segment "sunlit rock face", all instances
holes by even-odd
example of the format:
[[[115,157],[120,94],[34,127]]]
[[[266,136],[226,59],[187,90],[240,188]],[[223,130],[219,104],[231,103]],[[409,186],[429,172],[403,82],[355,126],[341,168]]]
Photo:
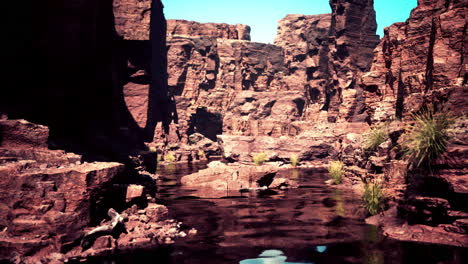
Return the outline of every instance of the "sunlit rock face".
[[[406,22],[396,23],[385,29],[385,33],[374,53],[374,61],[369,72],[362,77],[362,81],[367,109],[375,121],[405,117],[412,111],[416,110],[426,101],[445,102],[456,113],[463,112],[467,107],[466,96],[467,92],[466,83],[466,51],[463,47],[463,43],[466,43],[466,8],[463,4],[464,1],[419,1],[419,5],[412,11],[410,17]]]
[[[217,135],[288,137],[292,140],[306,131],[314,128],[318,124],[352,121],[362,122],[366,120],[366,114],[362,110],[362,92],[356,84],[358,75],[369,68],[372,61],[372,51],[378,42],[373,1],[330,1],[333,13],[313,16],[297,15],[288,15],[279,22],[278,33],[274,45],[252,42],[248,41],[248,26],[207,23],[203,24],[184,20],[169,20],[167,33],[168,43],[168,85],[176,100],[178,124],[172,127],[168,140],[173,143],[186,143],[189,135],[199,132],[209,139],[216,140]]]
[[[222,23],[199,23],[194,21],[190,21],[177,19],[178,20],[172,19],[167,21],[168,23],[168,36],[179,35],[192,36],[207,37],[211,37],[225,39],[250,40],[250,27],[246,25],[240,24],[233,25]]]
[[[286,61],[289,72],[287,79],[289,85],[305,92],[308,97],[309,106],[305,114],[306,119],[317,118],[320,111],[327,111],[327,115],[322,115],[328,122],[353,121],[364,121],[366,116],[360,116],[360,96],[362,92],[356,84],[359,74],[369,69],[373,50],[378,43],[378,37],[375,33],[377,25],[372,1],[335,1],[329,1],[332,9],[332,14],[307,16],[301,15],[288,15],[279,22],[278,32],[275,44],[283,47]]]
[[[31,123],[24,120],[0,120],[0,124],[2,140],[0,148],[0,226],[2,230],[0,237],[0,259],[10,259],[14,251],[23,256],[31,257],[31,263],[40,262],[39,258],[51,253],[69,249],[84,234],[84,229],[99,217],[97,211],[102,194],[111,187],[110,183],[125,170],[123,164],[111,162],[81,162],[81,156],[59,150],[48,150],[47,140],[50,132],[47,127]],[[122,194],[116,191],[113,196],[118,199]]]
[[[150,26],[151,4],[152,0],[113,0],[113,11],[115,19],[115,26],[117,34],[125,39],[130,40],[149,40],[150,36]]]

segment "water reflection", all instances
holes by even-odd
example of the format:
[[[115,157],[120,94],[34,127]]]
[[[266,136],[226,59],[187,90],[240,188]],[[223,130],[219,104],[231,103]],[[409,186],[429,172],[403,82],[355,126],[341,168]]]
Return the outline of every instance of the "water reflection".
[[[315,264],[312,262],[286,262],[287,258],[282,251],[273,249],[269,250],[266,250],[261,253],[258,258],[252,259],[248,259],[240,261],[239,264]]]
[[[323,253],[327,250],[327,246],[316,246],[316,251],[320,253]]]
[[[342,192],[342,190],[339,190],[337,189],[333,191],[333,198],[336,202],[335,211],[337,216],[344,217],[346,212],[345,210]]]
[[[290,171],[292,178],[297,180],[299,188],[282,190],[259,190],[240,193],[236,196],[208,199],[201,199],[195,196],[194,190],[185,189],[180,183],[181,177],[205,166],[195,165],[191,168],[180,166],[167,166],[159,171],[161,177],[158,184],[158,199],[170,208],[171,217],[183,222],[187,228],[194,228],[198,230],[197,236],[178,241],[173,247],[170,255],[164,255],[169,260],[157,263],[184,264],[205,264],[236,263],[246,264],[309,263],[367,263],[371,264],[396,263],[468,263],[463,261],[463,249],[459,249],[383,240],[377,227],[366,225],[361,218],[361,200],[351,192],[333,189],[323,183],[329,177],[324,173],[311,170],[295,169]],[[136,263],[124,261],[121,257],[117,263]],[[153,263],[143,261],[138,263]]]

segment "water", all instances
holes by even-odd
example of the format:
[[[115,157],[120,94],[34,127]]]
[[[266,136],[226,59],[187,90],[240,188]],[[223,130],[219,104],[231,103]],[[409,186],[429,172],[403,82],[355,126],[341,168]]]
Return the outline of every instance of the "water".
[[[300,189],[253,191],[234,196],[208,199],[197,198],[195,190],[187,189],[180,185],[180,177],[202,168],[204,164],[189,166],[182,166],[161,168],[160,173],[163,177],[159,181],[158,200],[169,207],[171,216],[181,222],[187,229],[193,227],[198,230],[197,235],[180,241],[168,248],[155,252],[140,252],[107,258],[105,263],[151,263],[196,264],[227,263],[256,264],[305,263],[365,263],[372,264],[395,263],[468,263],[466,249],[451,247],[394,241],[381,237],[376,227],[364,224],[363,217],[365,213],[361,207],[359,197],[348,191],[337,190],[324,184],[327,177],[323,171],[313,170],[293,170],[288,173],[299,182]],[[104,263],[103,260],[94,260],[89,263]]]

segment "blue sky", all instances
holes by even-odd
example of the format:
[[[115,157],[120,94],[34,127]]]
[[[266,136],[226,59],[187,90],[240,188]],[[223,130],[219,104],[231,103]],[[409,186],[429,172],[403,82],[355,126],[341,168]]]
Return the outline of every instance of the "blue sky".
[[[192,20],[200,22],[211,22],[235,24],[239,23],[251,26],[251,36],[253,41],[268,43],[273,43],[276,34],[277,24],[279,20],[288,14],[304,14],[308,15],[328,13],[331,12],[328,0],[162,0],[165,6],[164,12],[167,19],[179,19]],[[374,5],[377,15],[378,30],[376,34],[383,35],[383,28],[388,26],[396,22],[404,22],[409,16],[410,10],[417,5],[417,0],[374,0]]]

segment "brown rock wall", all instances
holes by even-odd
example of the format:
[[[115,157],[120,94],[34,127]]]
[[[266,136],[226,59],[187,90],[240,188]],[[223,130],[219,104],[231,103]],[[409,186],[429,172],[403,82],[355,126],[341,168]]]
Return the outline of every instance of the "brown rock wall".
[[[466,9],[460,1],[420,1],[418,6],[412,11],[409,19],[403,23],[397,23],[387,28],[384,36],[375,52],[373,64],[370,71],[363,76],[362,80],[363,86],[366,91],[366,105],[374,120],[385,120],[407,116],[411,112],[416,110],[426,101],[432,101],[439,102],[448,101],[450,108],[459,114],[468,106],[458,98],[466,98],[466,62],[467,52],[464,44],[467,40],[466,31]]]
[[[201,23],[193,21],[182,20],[178,19],[172,19],[168,21],[168,36],[171,37],[175,35],[195,36],[200,37],[211,37],[225,39],[250,40],[250,27],[246,25],[239,24],[233,25],[222,23]]]
[[[100,192],[104,192],[109,185],[125,169],[123,164],[106,162],[82,163],[80,156],[59,150],[50,150],[36,142],[37,135],[48,135],[48,128],[23,121],[5,120],[0,122],[0,128],[16,127],[16,130],[2,129],[2,135],[5,140],[0,145],[0,226],[2,230],[0,234],[0,259],[9,259],[14,251],[24,256],[45,255],[63,250],[69,245],[77,241],[83,234],[83,229],[88,226],[97,215],[95,211]],[[18,143],[18,135],[32,140],[22,140]]]

